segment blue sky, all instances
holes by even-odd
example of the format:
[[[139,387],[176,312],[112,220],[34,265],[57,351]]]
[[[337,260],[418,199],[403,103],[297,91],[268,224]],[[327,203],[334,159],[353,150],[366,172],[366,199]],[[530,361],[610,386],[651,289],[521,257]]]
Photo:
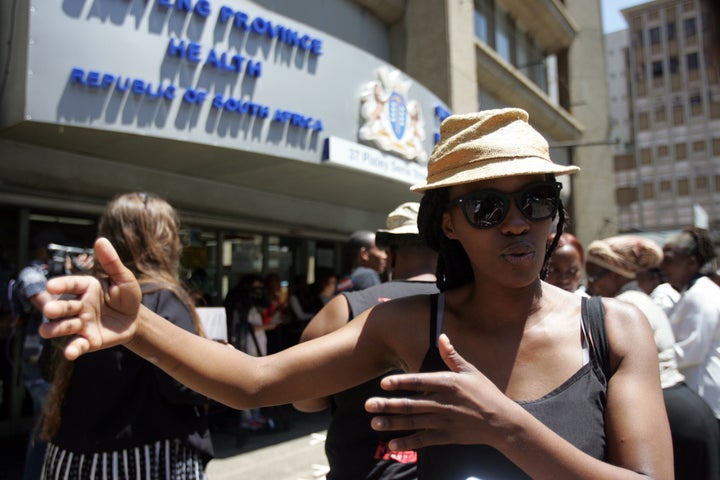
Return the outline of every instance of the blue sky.
[[[627,25],[623,16],[619,11],[625,8],[647,2],[648,0],[601,0],[602,7],[603,29],[603,33],[609,33],[621,30],[626,29]]]

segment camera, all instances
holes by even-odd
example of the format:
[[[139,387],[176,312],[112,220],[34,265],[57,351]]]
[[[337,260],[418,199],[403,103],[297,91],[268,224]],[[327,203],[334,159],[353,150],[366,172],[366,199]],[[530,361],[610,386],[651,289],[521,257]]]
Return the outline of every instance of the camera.
[[[46,246],[49,254],[48,267],[48,277],[63,275],[67,273],[65,269],[65,258],[69,256],[74,268],[84,273],[89,273],[77,260],[77,256],[83,254],[92,255],[94,250],[51,243]]]

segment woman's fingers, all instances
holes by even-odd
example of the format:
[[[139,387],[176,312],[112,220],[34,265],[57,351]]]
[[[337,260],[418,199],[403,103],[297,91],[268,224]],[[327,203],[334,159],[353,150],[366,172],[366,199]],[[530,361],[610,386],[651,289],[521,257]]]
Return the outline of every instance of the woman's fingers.
[[[422,430],[410,435],[391,440],[388,444],[389,449],[393,451],[398,451],[417,450],[424,447],[435,445],[447,444],[448,443],[441,431],[431,430]]]
[[[43,314],[49,319],[63,319],[68,317],[77,316],[82,311],[83,305],[81,301],[72,299],[68,300],[57,299],[47,302],[43,309]]]
[[[92,282],[96,281],[94,278],[89,276],[74,275],[70,276],[55,277],[48,280],[46,284],[46,290],[53,295],[66,295],[79,296],[85,293],[89,289]]]
[[[417,392],[434,392],[452,387],[454,381],[452,372],[431,372],[429,373],[423,373],[403,374],[389,375],[381,380],[381,387],[385,390],[392,391],[401,390],[405,390]]]

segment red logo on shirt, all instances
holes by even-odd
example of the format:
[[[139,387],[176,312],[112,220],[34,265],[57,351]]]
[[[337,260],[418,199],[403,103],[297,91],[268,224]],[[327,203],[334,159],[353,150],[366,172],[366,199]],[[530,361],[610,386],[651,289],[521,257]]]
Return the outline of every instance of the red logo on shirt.
[[[413,450],[405,451],[393,451],[388,448],[387,442],[381,441],[378,444],[374,457],[375,460],[380,460],[393,461],[404,464],[417,463],[417,452]]]

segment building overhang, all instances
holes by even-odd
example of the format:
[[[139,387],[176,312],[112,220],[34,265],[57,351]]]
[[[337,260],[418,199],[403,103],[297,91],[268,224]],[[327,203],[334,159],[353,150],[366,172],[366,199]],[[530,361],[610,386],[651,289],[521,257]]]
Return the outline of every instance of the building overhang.
[[[498,0],[498,5],[511,14],[519,26],[528,32],[544,52],[551,54],[569,48],[579,29],[577,25],[572,19],[564,5],[559,0]]]
[[[577,140],[581,137],[584,129],[580,122],[565,110],[552,102],[547,95],[516,68],[501,58],[497,53],[482,42],[475,39],[478,86],[503,103],[524,109],[530,114],[530,121],[538,130],[550,140],[561,141]]]

